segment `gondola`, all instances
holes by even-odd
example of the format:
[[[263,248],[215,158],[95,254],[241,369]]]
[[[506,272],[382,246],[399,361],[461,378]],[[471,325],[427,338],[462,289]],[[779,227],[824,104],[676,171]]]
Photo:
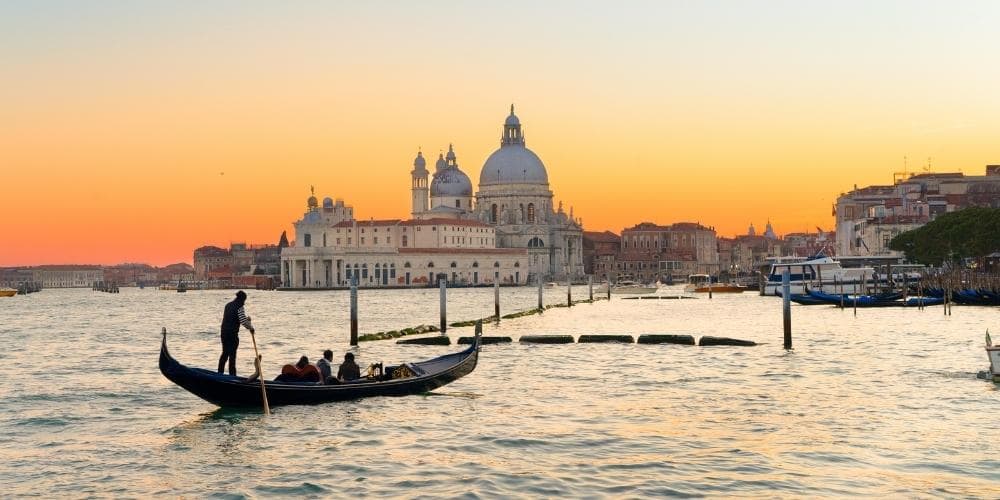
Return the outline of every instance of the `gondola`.
[[[335,385],[324,385],[315,383],[265,381],[265,388],[270,406],[306,404],[317,404],[376,396],[401,396],[425,393],[454,381],[472,372],[477,364],[481,336],[477,333],[470,347],[460,352],[445,355],[426,361],[381,367],[370,376],[353,381]],[[159,361],[160,371],[166,378],[195,395],[219,407],[262,407],[262,397],[259,381],[250,381],[245,377],[219,374],[211,370],[187,367],[173,358],[168,351],[164,328]]]

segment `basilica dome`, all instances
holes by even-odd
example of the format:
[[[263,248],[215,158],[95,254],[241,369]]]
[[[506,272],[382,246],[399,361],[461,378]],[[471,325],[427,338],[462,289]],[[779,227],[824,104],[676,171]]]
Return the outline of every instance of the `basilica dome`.
[[[548,185],[547,172],[542,162],[537,155],[525,146],[524,140],[519,119],[515,114],[512,105],[510,115],[505,119],[504,130],[501,142],[501,147],[488,157],[480,173],[480,186],[502,184],[535,184]]]
[[[472,196],[472,185],[468,176],[463,172],[457,168],[452,167],[450,168],[445,168],[434,174],[430,189],[430,195],[433,197],[446,196]]]
[[[540,159],[535,153],[523,146],[513,145],[505,145],[496,151],[486,160],[480,175],[480,185],[519,183],[542,184],[548,185],[546,169]]]

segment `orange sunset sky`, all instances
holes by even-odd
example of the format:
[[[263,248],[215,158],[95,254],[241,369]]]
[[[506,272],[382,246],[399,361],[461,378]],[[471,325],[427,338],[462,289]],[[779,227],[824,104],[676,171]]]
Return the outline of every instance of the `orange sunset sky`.
[[[771,220],[778,233],[832,228],[831,203],[851,186],[889,183],[907,155],[911,171],[932,161],[932,170],[982,174],[986,164],[1000,163],[1000,2],[841,1],[483,2],[38,2],[0,2],[0,265],[192,261],[192,249],[205,244],[272,243],[301,216],[312,184],[320,197],[344,198],[360,218],[404,218],[410,211],[409,174],[418,146],[432,159],[454,142],[459,164],[476,185],[484,159],[496,148],[510,103],[515,103],[529,146],[545,162],[554,196],[581,217],[587,230],[619,230],[639,222],[700,221],[728,237]]]

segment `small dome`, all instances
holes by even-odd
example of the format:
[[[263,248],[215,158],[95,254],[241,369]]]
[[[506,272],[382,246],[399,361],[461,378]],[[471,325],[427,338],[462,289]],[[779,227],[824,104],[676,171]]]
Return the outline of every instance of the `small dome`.
[[[439,154],[439,158],[435,164],[436,172],[439,172],[447,168],[447,162],[442,154]]]
[[[416,170],[421,170],[425,169],[426,163],[425,159],[422,155],[422,152],[418,152],[418,154],[414,161],[413,165]]]
[[[310,196],[307,200],[307,204],[308,208],[317,208],[318,206],[318,199],[314,196]]]
[[[307,223],[318,223],[322,221],[321,216],[318,212],[312,211],[307,214],[303,220]]]
[[[480,178],[480,186],[498,184],[537,184],[548,185],[547,172],[542,162],[536,154],[522,145],[516,144],[508,144],[495,151],[486,161],[481,171]]]
[[[333,199],[329,197],[325,197],[323,200],[323,205],[322,203],[323,208],[333,208],[334,204]]]
[[[520,124],[518,117],[514,113],[514,106],[512,103],[511,108],[510,115],[506,118],[505,123],[506,126],[519,126]]]
[[[456,156],[452,144],[449,144],[449,150],[445,157],[448,163],[452,163],[456,160]]]
[[[458,168],[445,168],[434,174],[430,189],[430,193],[431,197],[447,196],[459,196],[457,197],[472,196],[473,191],[471,182],[468,176]]]

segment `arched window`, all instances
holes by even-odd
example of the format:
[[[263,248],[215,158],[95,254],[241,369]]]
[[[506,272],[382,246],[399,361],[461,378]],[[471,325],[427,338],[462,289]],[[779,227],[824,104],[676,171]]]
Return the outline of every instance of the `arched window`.
[[[405,262],[403,267],[406,268],[411,268],[411,265],[409,261]]]
[[[535,207],[533,203],[529,203],[527,207],[527,222],[530,223],[535,223]]]
[[[490,220],[492,223],[496,223],[498,219],[498,207],[495,203],[491,205]]]
[[[478,262],[476,261],[474,261],[472,265],[473,268],[478,268],[479,266]]]
[[[457,267],[457,263],[453,261],[454,262],[451,262],[450,266],[451,268],[455,268]]]
[[[519,268],[520,267],[519,262],[515,262],[514,266],[515,268]]]
[[[544,241],[537,237],[533,237],[528,243],[528,247],[531,248],[539,248],[544,247]]]
[[[493,267],[498,268],[500,267],[500,263],[498,262],[494,262],[494,263]]]
[[[432,268],[434,267],[434,263],[433,262],[429,262],[427,265],[428,268]]]

